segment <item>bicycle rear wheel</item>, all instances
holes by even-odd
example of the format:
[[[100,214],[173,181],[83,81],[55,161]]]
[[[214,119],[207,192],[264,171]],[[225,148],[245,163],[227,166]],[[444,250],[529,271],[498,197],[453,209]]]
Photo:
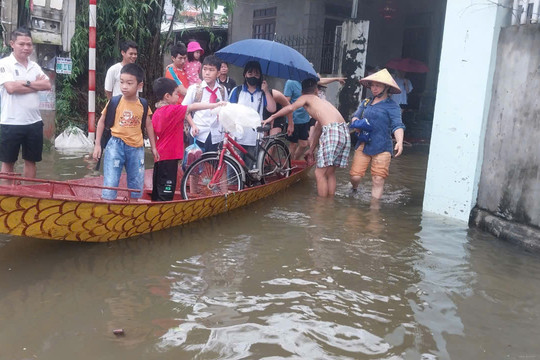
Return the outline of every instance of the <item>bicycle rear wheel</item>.
[[[181,183],[181,194],[184,199],[191,199],[209,196],[222,195],[232,191],[238,191],[243,189],[244,183],[242,177],[242,173],[239,166],[235,160],[225,154],[223,161],[223,168],[219,179],[215,183],[211,184],[212,179],[218,170],[219,158],[219,154],[208,154],[209,156],[203,156],[197,160],[187,169],[182,178]]]
[[[266,183],[290,176],[291,170],[291,160],[289,151],[286,145],[282,141],[274,140],[267,144],[263,150],[259,152],[258,162],[257,162],[261,177],[261,183]]]

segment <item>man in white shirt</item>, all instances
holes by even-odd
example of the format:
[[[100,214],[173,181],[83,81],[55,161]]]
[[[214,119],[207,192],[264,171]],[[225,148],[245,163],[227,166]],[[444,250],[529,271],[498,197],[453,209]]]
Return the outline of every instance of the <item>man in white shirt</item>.
[[[127,41],[122,43],[120,47],[122,57],[122,61],[114,65],[109,68],[106,74],[104,90],[109,101],[113,96],[121,95],[120,82],[120,72],[123,66],[129,63],[135,63],[138,56],[138,46],[135,42],[131,41]]]
[[[401,94],[393,94],[391,98],[403,109],[403,108],[407,107],[408,103],[408,94],[413,90],[413,86],[410,80],[405,77],[406,73],[402,71],[397,71],[394,79],[398,85],[401,90]]]
[[[20,28],[12,32],[10,44],[13,50],[10,56],[0,59],[0,89],[1,105],[0,128],[0,159],[2,163],[1,172],[12,173],[22,145],[22,157],[24,161],[24,176],[31,178],[36,177],[36,162],[42,161],[43,137],[43,124],[39,108],[40,101],[38,91],[51,90],[51,84],[48,78],[36,62],[28,60],[33,51],[33,44],[30,32],[26,29]]]
[[[182,105],[189,105],[196,102],[210,103],[222,101],[226,101],[228,96],[226,89],[217,83],[221,61],[215,56],[206,56],[203,62],[202,71],[204,81],[199,84],[193,84],[188,89]],[[218,150],[218,144],[223,140],[222,127],[218,120],[217,115],[213,114],[211,110],[199,110],[194,113],[192,122],[196,125],[191,129],[191,135],[196,139],[197,143],[203,152],[214,151]]]

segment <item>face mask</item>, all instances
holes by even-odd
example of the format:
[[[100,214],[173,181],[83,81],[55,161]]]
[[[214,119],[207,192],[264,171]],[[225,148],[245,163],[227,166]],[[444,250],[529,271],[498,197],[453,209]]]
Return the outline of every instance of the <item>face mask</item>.
[[[248,85],[255,86],[259,84],[259,81],[260,79],[256,77],[246,77],[246,81]]]

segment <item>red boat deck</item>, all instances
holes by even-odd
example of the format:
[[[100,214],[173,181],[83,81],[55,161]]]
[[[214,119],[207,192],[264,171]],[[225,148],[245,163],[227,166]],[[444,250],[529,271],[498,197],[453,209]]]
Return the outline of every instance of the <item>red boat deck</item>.
[[[0,173],[0,182],[14,181],[13,185],[0,184],[0,194],[5,195],[13,195],[17,196],[26,195],[32,197],[47,199],[54,199],[73,200],[87,202],[106,202],[110,204],[111,200],[101,200],[101,194],[103,187],[103,176],[95,177],[89,177],[73,180],[61,181],[41,179],[32,179],[21,177],[17,174],[12,174]],[[150,202],[152,189],[152,168],[145,171],[144,186],[142,198],[138,201],[145,202]],[[129,202],[129,192],[126,181],[126,174],[123,173],[120,180],[117,200],[113,201],[122,203]],[[183,200],[179,187],[184,172],[179,168],[175,193],[173,201]],[[305,169],[306,165],[304,161],[298,162],[295,161],[292,173]]]
[[[0,181],[11,181],[9,180],[1,180],[2,177],[7,178],[14,179],[15,184],[0,184],[0,194],[9,195],[26,195],[41,198],[51,198],[71,200],[98,202],[102,201],[101,194],[103,188],[103,176],[95,177],[88,177],[80,179],[63,181],[58,181],[42,179],[29,179],[18,176],[15,176],[19,174],[7,175],[4,174],[0,176]],[[150,201],[152,189],[152,169],[147,169],[145,173],[144,186],[142,200]],[[123,172],[118,188],[124,189],[118,191],[118,201],[124,202],[128,201],[129,197],[126,181],[126,174]],[[182,200],[182,196],[178,188],[182,174],[180,172],[175,193],[174,200]]]

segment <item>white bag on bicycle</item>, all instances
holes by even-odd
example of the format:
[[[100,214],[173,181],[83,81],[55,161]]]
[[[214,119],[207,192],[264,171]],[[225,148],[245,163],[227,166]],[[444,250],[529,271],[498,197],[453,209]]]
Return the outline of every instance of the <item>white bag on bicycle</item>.
[[[212,112],[218,114],[220,122],[225,130],[237,136],[242,136],[244,131],[243,127],[255,129],[261,125],[260,115],[253,109],[244,105],[233,103],[227,103],[226,105],[215,108]]]

